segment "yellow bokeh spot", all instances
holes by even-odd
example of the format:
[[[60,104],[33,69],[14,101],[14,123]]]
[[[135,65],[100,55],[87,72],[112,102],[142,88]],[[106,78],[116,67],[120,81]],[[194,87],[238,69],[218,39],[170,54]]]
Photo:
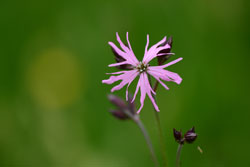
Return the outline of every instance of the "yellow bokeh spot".
[[[68,52],[61,49],[50,49],[52,50],[47,50],[42,53],[35,58],[35,60],[31,61],[30,67],[28,69],[28,87],[30,90],[32,95],[37,102],[44,107],[51,109],[58,109],[66,107],[73,103],[79,96],[81,92],[82,88],[82,81],[83,75],[80,69],[80,65],[75,56],[74,56]]]

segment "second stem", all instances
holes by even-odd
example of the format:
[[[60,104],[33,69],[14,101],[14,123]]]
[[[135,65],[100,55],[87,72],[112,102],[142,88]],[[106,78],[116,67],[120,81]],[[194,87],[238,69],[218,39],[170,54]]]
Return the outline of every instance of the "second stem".
[[[159,135],[159,139],[161,148],[161,152],[163,160],[163,166],[167,167],[167,159],[166,152],[165,148],[166,148],[165,144],[162,130],[160,120],[159,114],[155,109],[153,106],[155,115],[158,131]],[[153,91],[154,89],[155,93],[158,87],[159,82],[157,80],[154,86]],[[149,79],[150,85],[152,85],[151,83],[151,79],[149,75]],[[155,100],[156,102],[156,99],[153,93],[153,97]]]

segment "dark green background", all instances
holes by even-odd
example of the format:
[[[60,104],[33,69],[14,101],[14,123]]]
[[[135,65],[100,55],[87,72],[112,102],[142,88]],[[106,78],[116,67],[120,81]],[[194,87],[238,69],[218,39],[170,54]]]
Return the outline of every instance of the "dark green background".
[[[167,69],[179,73],[183,79],[182,85],[167,83],[171,90],[167,91],[162,87],[158,87],[157,98],[167,147],[168,161],[169,167],[174,165],[177,146],[172,136],[172,128],[187,130],[194,125],[199,136],[196,142],[191,145],[185,145],[182,154],[182,167],[227,167],[246,166],[250,165],[249,152],[249,123],[250,119],[249,106],[249,87],[250,83],[249,74],[250,47],[249,4],[247,0],[160,0],[152,1],[146,0],[108,1],[53,1],[45,0],[23,1],[2,1],[0,9],[0,160],[1,167],[145,167],[153,167],[144,139],[138,129],[131,121],[122,122],[113,118],[107,111],[112,105],[106,100],[106,95],[112,86],[102,84],[100,80],[107,79],[106,72],[117,71],[106,66],[114,62],[113,55],[107,42],[112,41],[116,43],[115,32],[119,32],[123,41],[127,30],[130,34],[130,40],[134,51],[138,58],[142,58],[146,41],[146,34],[150,34],[150,45],[156,43],[166,35],[174,38],[173,50],[176,54],[171,60],[181,57],[185,59]],[[152,108],[150,101],[146,97],[146,103],[141,113],[141,117],[149,131],[158,155],[160,158],[160,151]],[[125,97],[125,90],[123,89],[115,94]],[[205,153],[199,154],[197,146],[201,147]],[[129,89],[134,93],[135,84]]]

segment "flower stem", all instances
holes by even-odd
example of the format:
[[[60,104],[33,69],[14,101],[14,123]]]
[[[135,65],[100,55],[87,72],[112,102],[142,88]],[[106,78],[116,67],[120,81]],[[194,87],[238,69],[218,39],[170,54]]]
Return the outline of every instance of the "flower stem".
[[[165,148],[166,148],[165,146],[163,134],[161,126],[159,114],[155,109],[153,106],[155,115],[158,131],[160,144],[161,148],[161,152],[163,160],[163,166],[167,167],[167,159],[166,152]],[[159,82],[157,81],[156,81],[153,89],[156,93],[156,91],[158,87]],[[149,81],[150,85],[152,85],[151,78],[149,74]],[[155,100],[156,101],[155,95],[153,93],[153,97]]]
[[[155,167],[158,167],[159,165],[158,161],[156,157],[155,150],[154,152],[153,146],[148,133],[144,125],[140,119],[138,115],[134,115],[129,112],[130,111],[125,110],[125,114],[129,116],[137,125],[141,131],[145,139],[151,155],[151,157],[155,165]]]
[[[157,167],[159,166],[158,161],[155,154],[151,141],[147,132],[145,129],[144,125],[143,124],[139,118],[136,122],[138,126],[141,130],[143,134],[145,139],[150,151],[152,158],[152,159],[154,162],[156,167]]]
[[[176,167],[180,167],[180,158],[181,152],[183,145],[184,144],[179,144],[177,151],[176,158]]]
[[[166,148],[165,146],[163,134],[160,121],[159,114],[155,109],[154,111],[157,124],[158,132],[159,133],[159,137],[161,148],[161,152],[163,160],[163,166],[164,166],[166,167],[167,165],[166,151],[165,148]]]
[[[158,87],[159,83],[157,80],[154,86],[153,91],[154,89],[155,93]]]

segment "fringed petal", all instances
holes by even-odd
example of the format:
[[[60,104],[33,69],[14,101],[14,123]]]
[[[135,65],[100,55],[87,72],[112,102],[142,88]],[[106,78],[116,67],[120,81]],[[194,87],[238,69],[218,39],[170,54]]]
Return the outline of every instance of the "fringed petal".
[[[102,83],[111,84],[117,81],[122,80],[121,83],[111,89],[111,92],[113,92],[120,89],[126,85],[126,84],[130,84],[135,78],[138,74],[138,71],[136,70],[132,70],[128,71],[123,71],[121,75],[115,76],[110,76],[110,78],[106,80],[103,80]]]
[[[143,59],[143,63],[148,64],[148,62],[149,62],[154,58],[159,55],[156,54],[161,50],[170,48],[170,45],[168,44],[163,45],[165,46],[159,46],[161,45],[165,43],[166,43],[166,37],[165,37],[160,41],[154,45],[148,50],[147,50],[149,43],[149,37],[147,34],[147,43],[145,49],[144,57]]]
[[[126,46],[121,40],[118,33],[116,33],[117,40],[119,43],[122,49],[122,50],[117,47],[113,42],[109,42],[108,44],[112,47],[112,49],[116,56],[117,58],[118,56],[119,60],[122,60],[122,57],[126,63],[120,65],[128,64],[132,64],[130,65],[136,66],[139,62],[135,56],[132,49],[128,39],[128,32],[127,35],[127,39],[129,47]],[[113,65],[112,65],[108,67],[113,67]],[[123,63],[123,61],[121,62]],[[117,64],[116,66],[118,66]]]
[[[141,113],[140,112],[144,105],[144,101],[147,93],[147,95],[148,95],[156,111],[159,111],[159,109],[157,105],[153,96],[152,95],[153,90],[152,89],[149,82],[148,77],[146,73],[142,73],[140,76],[140,86],[141,94],[140,101],[141,105],[138,111],[137,112],[137,113]]]
[[[126,61],[121,62],[112,64],[107,65],[110,67],[118,66],[126,64],[128,64],[128,62]]]
[[[182,79],[178,74],[164,69],[166,67],[176,63],[181,60],[182,60],[182,58],[178,58],[180,59],[177,59],[165,65],[159,66],[152,66],[148,67],[148,73],[154,77],[155,79],[159,81],[161,85],[163,85],[166,89],[170,89],[160,80],[168,81],[171,81],[176,83],[179,84],[182,82]]]
[[[174,64],[182,60],[184,58],[181,57],[177,59],[166,64],[159,67],[165,68]]]

